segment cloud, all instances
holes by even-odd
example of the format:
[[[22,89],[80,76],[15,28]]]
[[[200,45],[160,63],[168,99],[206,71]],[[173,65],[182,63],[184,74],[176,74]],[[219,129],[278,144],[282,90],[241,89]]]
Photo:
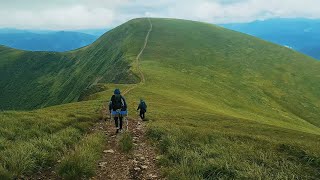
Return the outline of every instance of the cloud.
[[[320,18],[320,12],[318,8],[320,4],[319,0],[258,0],[199,0],[195,1],[187,0],[159,0],[155,1],[145,0],[53,0],[49,1],[39,0],[9,0],[0,0],[0,27],[8,27],[42,29],[76,29],[99,28],[112,27],[133,18],[146,16],[178,18],[202,21],[213,23],[246,22],[257,20],[261,20],[276,17],[281,17],[288,18],[293,17]]]

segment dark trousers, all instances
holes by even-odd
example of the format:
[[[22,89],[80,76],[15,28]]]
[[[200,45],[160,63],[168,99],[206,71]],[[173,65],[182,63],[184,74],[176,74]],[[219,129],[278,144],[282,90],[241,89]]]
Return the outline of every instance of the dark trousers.
[[[123,121],[123,117],[114,117],[115,123],[116,128],[117,126],[117,130],[118,128],[121,129],[122,129]],[[120,127],[119,125],[120,122]]]
[[[141,110],[140,111],[140,116],[142,120],[145,118],[145,111]]]

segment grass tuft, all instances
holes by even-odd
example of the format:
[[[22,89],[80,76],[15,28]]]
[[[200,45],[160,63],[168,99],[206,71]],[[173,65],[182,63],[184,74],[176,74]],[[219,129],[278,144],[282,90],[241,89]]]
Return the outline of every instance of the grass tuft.
[[[88,178],[94,175],[96,166],[96,161],[101,157],[101,153],[103,149],[104,145],[104,141],[105,137],[102,133],[97,133],[86,136],[80,144],[76,146],[75,150],[70,153],[63,158],[60,165],[58,167],[58,172],[60,176],[64,179],[77,179]]]
[[[123,152],[127,153],[131,151],[133,147],[133,139],[131,134],[127,132],[125,132],[122,136],[119,142],[120,148]]]
[[[11,175],[11,173],[7,172],[9,171],[4,168],[4,167],[0,165],[0,179],[3,180],[8,180],[13,179]]]

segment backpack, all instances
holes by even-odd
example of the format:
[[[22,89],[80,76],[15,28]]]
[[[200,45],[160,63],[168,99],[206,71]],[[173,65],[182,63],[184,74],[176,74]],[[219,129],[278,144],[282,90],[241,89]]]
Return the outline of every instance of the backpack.
[[[112,108],[115,109],[121,109],[124,105],[122,101],[122,96],[118,94],[117,94],[113,96],[112,101]]]
[[[139,107],[145,111],[146,111],[147,107],[146,102],[145,104],[144,100],[142,103],[141,101],[141,106]]]

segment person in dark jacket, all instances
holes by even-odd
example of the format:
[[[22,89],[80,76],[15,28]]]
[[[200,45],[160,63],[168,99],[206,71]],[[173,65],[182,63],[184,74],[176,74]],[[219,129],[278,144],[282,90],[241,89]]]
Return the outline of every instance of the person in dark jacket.
[[[120,90],[119,89],[115,89],[114,94],[111,98],[109,106],[109,109],[113,117],[114,117],[115,123],[116,129],[117,127],[116,133],[122,132],[123,118],[124,112],[128,111],[127,110],[127,105],[125,99],[121,94]]]
[[[137,111],[140,110],[140,116],[143,121],[145,118],[145,114],[147,111],[147,106],[145,102],[145,100],[144,102],[141,98],[139,105],[137,109]]]

